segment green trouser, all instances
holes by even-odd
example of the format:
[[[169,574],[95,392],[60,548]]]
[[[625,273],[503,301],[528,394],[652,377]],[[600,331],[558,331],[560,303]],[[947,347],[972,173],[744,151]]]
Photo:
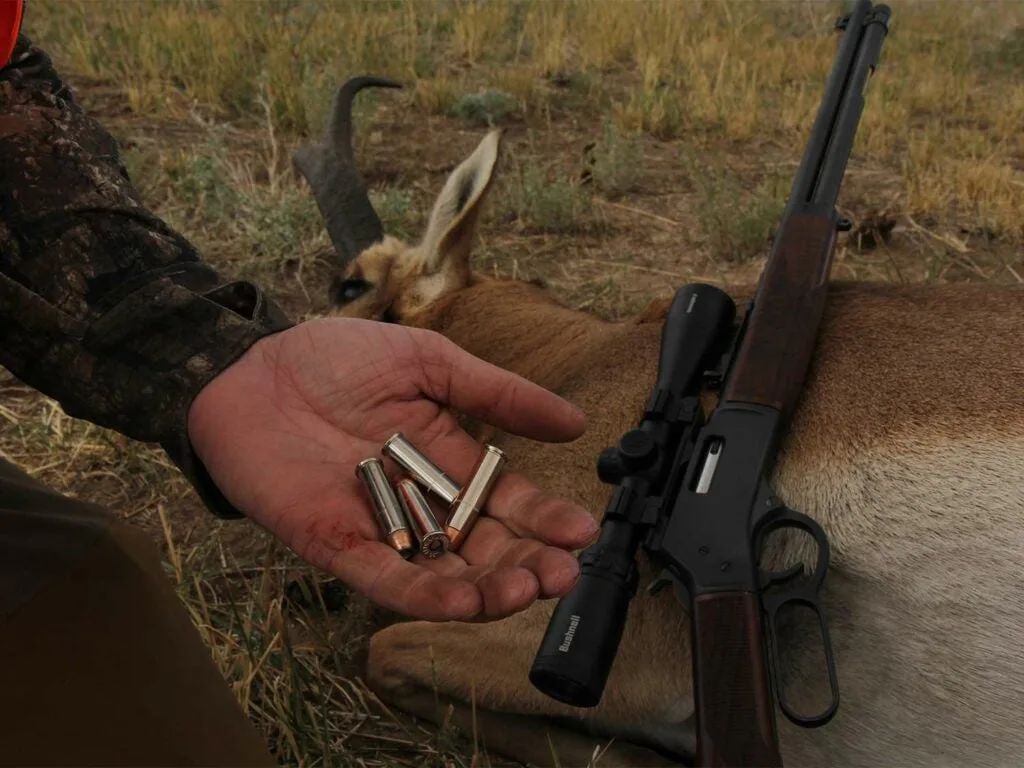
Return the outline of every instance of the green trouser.
[[[61,496],[0,458],[0,762],[6,765],[203,766],[271,766],[275,764],[262,738],[244,714],[195,629],[160,564],[160,551],[148,537],[98,506]]]

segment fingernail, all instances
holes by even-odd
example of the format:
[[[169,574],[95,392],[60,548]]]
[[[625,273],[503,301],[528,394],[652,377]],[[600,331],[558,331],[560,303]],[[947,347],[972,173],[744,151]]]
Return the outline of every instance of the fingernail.
[[[574,574],[571,580],[560,594],[567,594],[577,583],[581,575],[581,571],[579,562],[577,558],[573,558],[572,564],[566,567],[573,569]]]
[[[566,593],[567,593],[573,589],[581,577],[582,573],[579,567],[577,567],[576,574],[572,581],[567,588]]]
[[[600,529],[600,525],[589,511],[581,507],[577,507],[577,513],[579,521],[580,535],[590,538],[595,538],[599,535]]]

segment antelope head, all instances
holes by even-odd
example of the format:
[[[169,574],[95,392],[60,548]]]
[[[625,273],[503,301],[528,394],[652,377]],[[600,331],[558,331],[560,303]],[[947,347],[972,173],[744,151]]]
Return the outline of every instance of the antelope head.
[[[354,96],[365,86],[402,87],[398,82],[363,75],[349,80],[336,93],[325,134],[320,144],[301,147],[294,155],[294,166],[311,187],[337,255],[336,268],[329,292],[331,315],[366,318],[402,323],[429,305],[480,280],[469,268],[477,220],[494,175],[502,133],[500,129],[488,132],[470,156],[451,172],[433,205],[426,230],[419,242],[412,244],[386,233],[353,162],[351,108]]]

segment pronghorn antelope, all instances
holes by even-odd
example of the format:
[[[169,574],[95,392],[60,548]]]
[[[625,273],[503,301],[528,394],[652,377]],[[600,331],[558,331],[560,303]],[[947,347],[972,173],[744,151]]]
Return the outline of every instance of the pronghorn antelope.
[[[815,518],[829,533],[833,558],[823,597],[835,651],[842,702],[835,720],[821,729],[801,730],[779,716],[781,748],[786,766],[1011,766],[1024,756],[1024,424],[1024,285],[834,283],[810,376],[774,475],[774,487],[787,505]],[[596,456],[638,420],[656,370],[661,328],[669,300],[656,301],[632,319],[613,323],[562,306],[539,284],[475,274],[469,264],[479,214],[494,180],[502,133],[492,130],[446,180],[421,241],[412,246],[384,233],[352,161],[350,103],[361,87],[394,83],[363,77],[340,88],[324,143],[299,150],[294,161],[315,194],[340,259],[331,291],[333,315],[381,319],[439,331],[475,355],[524,375],[582,406],[590,418],[586,433],[571,444],[541,444],[504,435],[486,435],[509,454],[510,464],[550,490],[602,513],[611,490],[596,477]],[[554,604],[541,600],[522,613],[494,623],[399,623],[379,631],[371,640],[366,679],[389,706],[437,722],[454,706],[454,721],[467,732],[474,727],[489,749],[533,765],[587,766],[596,746],[605,749],[600,766],[670,765],[684,763],[694,748],[688,626],[685,614],[671,594],[651,597],[641,588],[631,607],[625,633],[601,704],[592,710],[576,710],[544,697],[526,677]],[[787,673],[816,678],[819,651],[793,645]],[[752,284],[729,289],[740,308],[755,288]],[[642,562],[641,586],[656,575]],[[828,691],[806,691],[822,702]],[[448,472],[444,455],[433,457]]]

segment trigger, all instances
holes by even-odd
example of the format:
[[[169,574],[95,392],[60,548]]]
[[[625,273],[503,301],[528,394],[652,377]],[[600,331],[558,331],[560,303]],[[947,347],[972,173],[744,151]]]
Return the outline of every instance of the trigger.
[[[648,588],[647,591],[650,596],[655,596],[662,592],[665,588],[671,586],[674,580],[672,576],[668,570],[663,570]]]
[[[793,580],[803,574],[804,568],[803,563],[797,563],[785,571],[766,574],[763,578],[763,584],[762,589],[767,589],[776,585],[781,585]]]
[[[664,569],[648,588],[648,594],[655,596],[661,592],[667,587],[673,587],[676,597],[684,607],[689,606],[689,592],[685,585],[667,569]]]

